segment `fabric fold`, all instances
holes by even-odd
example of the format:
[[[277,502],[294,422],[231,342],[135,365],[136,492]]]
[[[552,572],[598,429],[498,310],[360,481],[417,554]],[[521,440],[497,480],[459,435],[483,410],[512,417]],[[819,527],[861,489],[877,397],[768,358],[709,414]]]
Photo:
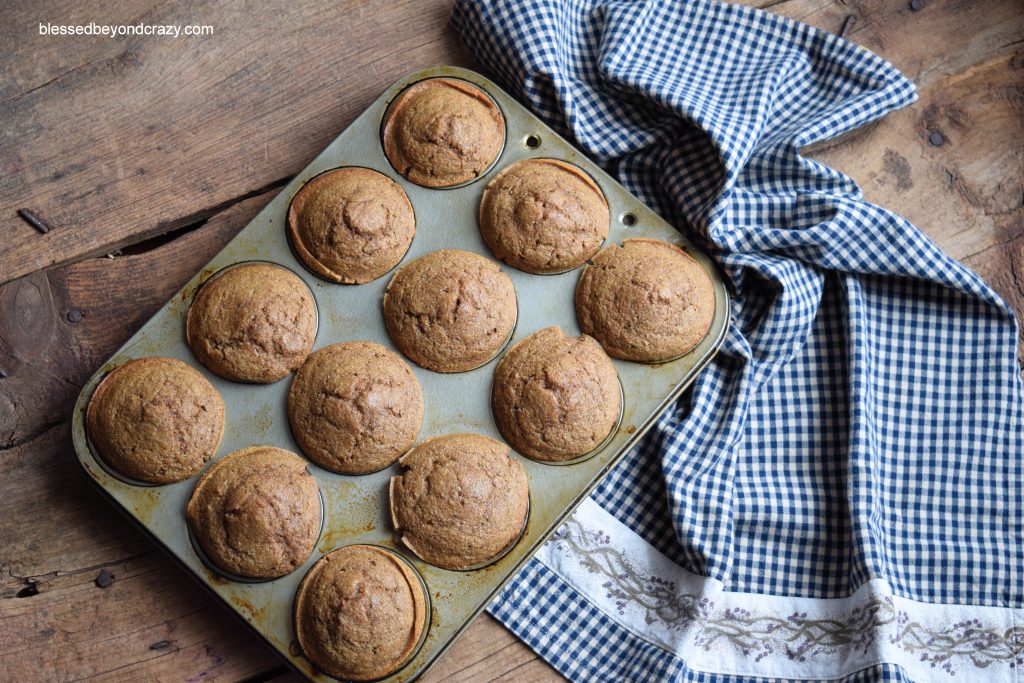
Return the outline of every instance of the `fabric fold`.
[[[802,148],[857,128],[915,100],[914,86],[883,58],[827,32],[750,8],[705,1],[591,0],[457,0],[452,24],[489,73],[715,258],[733,291],[732,328],[719,355],[693,386],[594,492],[592,502],[683,571],[718,582],[730,593],[817,600],[845,600],[870,583],[908,604],[908,620],[916,604],[1003,609],[1012,627],[1024,597],[1021,464],[1024,428],[1014,315],[973,272],[952,260],[903,217],[865,201],[854,180],[800,153]],[[583,657],[563,658],[557,651],[624,626],[611,614],[595,621],[593,601],[577,590],[576,614],[559,614],[559,634],[539,627],[565,600],[558,592],[585,585],[585,576],[569,572],[552,579],[535,561],[489,609],[572,679],[601,680],[613,670]],[[676,662],[657,664],[658,679],[737,680],[737,667],[726,671],[730,652],[740,661],[744,653],[726,648],[718,654],[723,670],[715,673]],[[1007,657],[974,668],[989,675],[1023,664],[1024,638],[1004,629]],[[616,637],[601,654],[609,662],[643,650],[633,637]],[[901,669],[897,662],[877,662],[845,677],[867,681]],[[960,653],[934,667],[971,672],[971,654]],[[807,673],[794,659],[789,675],[781,663],[770,675],[799,678]]]

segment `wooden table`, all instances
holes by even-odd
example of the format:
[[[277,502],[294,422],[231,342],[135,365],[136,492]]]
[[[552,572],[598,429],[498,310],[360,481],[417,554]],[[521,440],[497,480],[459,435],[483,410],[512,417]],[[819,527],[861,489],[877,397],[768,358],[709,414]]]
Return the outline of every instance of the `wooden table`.
[[[0,677],[15,680],[200,680],[293,677],[281,662],[99,497],[74,464],[68,425],[73,399],[90,374],[367,105],[392,80],[412,69],[443,63],[473,65],[446,23],[450,0],[373,0],[233,10],[238,4],[199,0],[165,3],[151,0],[47,0],[0,9],[0,284],[0,528]],[[974,268],[1017,309],[1024,313],[1024,17],[1017,0],[832,0],[760,0],[760,6],[845,35],[891,60],[917,82],[919,103],[809,153],[857,178],[869,199],[902,212],[952,255]],[[554,680],[559,676],[489,617],[482,616],[426,678],[430,681]],[[215,36],[170,39],[38,36],[37,24],[44,23],[213,24]],[[43,235],[15,215],[27,207],[53,227]]]

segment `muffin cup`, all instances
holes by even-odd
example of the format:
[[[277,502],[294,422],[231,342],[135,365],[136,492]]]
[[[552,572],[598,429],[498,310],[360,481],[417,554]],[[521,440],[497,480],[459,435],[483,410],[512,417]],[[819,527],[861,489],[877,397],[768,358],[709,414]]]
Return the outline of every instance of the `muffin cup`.
[[[315,346],[320,329],[320,317],[319,304],[312,290],[299,273],[290,267],[276,262],[264,259],[250,259],[233,263],[223,267],[212,274],[197,287],[193,293],[189,305],[189,309],[201,290],[209,284],[230,270],[243,266],[253,264],[266,264],[286,270],[296,276],[307,290],[313,303],[313,308],[315,319],[314,323],[313,346]],[[234,379],[219,375],[211,370],[209,371],[222,380],[239,384],[247,384],[262,386],[282,381],[286,376],[272,382],[263,382]],[[183,330],[185,337],[185,345],[189,350],[194,360],[201,366],[209,370],[196,356],[188,342],[186,329],[188,317],[188,308],[182,317],[185,323]]]
[[[86,443],[94,459],[104,472],[118,480],[129,485],[138,487],[155,488],[169,485],[167,484],[160,484],[134,479],[121,473],[112,466],[106,462],[95,445],[90,435],[86,420],[82,420],[86,439]],[[93,395],[102,383],[116,367],[120,367],[123,363],[107,371],[102,378],[93,388],[88,400],[91,400]],[[88,406],[88,402],[86,402],[86,409]],[[188,481],[191,477],[183,481]]]
[[[515,164],[527,161],[556,161],[571,165],[579,172],[586,176],[599,190],[607,206],[608,200],[604,189],[595,177],[585,169],[574,163],[553,157],[529,157],[503,166],[498,170],[498,174]],[[560,275],[584,268],[589,264],[589,259],[578,265],[563,269],[554,271],[536,272],[523,269],[508,263],[504,260],[496,257],[488,246],[490,257],[503,265],[529,275],[543,277]],[[477,209],[477,222],[482,236],[481,211],[486,190],[481,194]],[[594,255],[598,254],[608,243],[609,239],[607,235],[601,242]],[[526,138],[537,138],[539,147],[539,136],[527,135]],[[609,233],[610,231],[611,216],[609,222]]]
[[[475,371],[487,365],[503,355],[514,337],[519,323],[519,296],[513,284],[513,294],[516,300],[516,318],[506,338],[490,357],[473,367],[464,370],[452,371],[436,370],[422,366],[404,353],[398,347],[385,325],[385,332],[388,336],[389,341],[394,345],[400,355],[417,367],[441,375],[457,375]],[[401,268],[409,264],[401,263],[392,271],[392,281]],[[503,265],[501,262],[489,257],[484,257]],[[388,295],[385,288],[384,299]],[[383,309],[383,299],[381,303]]]
[[[407,182],[424,189],[440,191],[465,187],[479,181],[491,173],[499,163],[505,151],[508,141],[508,123],[506,115],[501,106],[487,90],[467,80],[454,76],[433,76],[414,81],[408,84],[390,100],[381,117],[379,124],[379,141],[382,152],[390,167]],[[448,185],[431,187],[419,184],[405,177],[384,151],[385,127],[392,113],[394,106],[408,90],[422,82],[437,79],[455,81],[459,81],[480,91],[490,102],[498,112],[502,120],[502,140],[494,159],[474,177],[459,183]]]
[[[528,527],[532,509],[532,492],[528,492],[527,508],[525,518],[522,527],[514,538],[510,541],[506,547],[493,557],[480,563],[457,569],[450,569],[436,565],[420,557],[402,541],[400,533],[395,531],[396,543],[407,550],[417,559],[441,570],[459,573],[464,573],[477,571],[493,565],[507,555],[522,539]]]
[[[320,503],[320,522],[316,540],[313,546],[313,550],[304,562],[287,573],[277,577],[263,578],[248,577],[234,574],[221,568],[212,561],[202,547],[193,531],[192,526],[183,514],[184,524],[186,528],[189,541],[195,554],[205,567],[218,577],[235,583],[260,584],[271,582],[293,574],[308,563],[310,557],[312,557],[322,537],[325,524],[325,503],[322,491],[318,485],[317,490]],[[312,473],[307,465],[307,472]]]
[[[513,448],[511,449],[525,459],[544,465],[557,466],[570,466],[584,462],[597,455],[613,440],[621,426],[625,407],[625,395],[621,382],[619,383],[620,402],[619,413],[612,428],[602,441],[592,450],[577,457],[565,460],[547,460],[536,458],[520,453]],[[500,433],[501,431],[498,420],[494,417],[493,401],[490,408],[493,423]],[[502,433],[502,438],[508,442],[507,438]],[[493,395],[493,377],[491,394]]]
[[[405,565],[412,573],[419,583],[425,601],[424,608],[424,621],[422,631],[417,642],[405,659],[392,670],[377,678],[362,680],[361,683],[372,683],[386,679],[398,673],[412,662],[419,653],[428,636],[432,621],[433,604],[429,587],[422,575],[412,562],[404,555],[393,548],[374,543],[367,543],[355,542],[338,546],[323,554],[311,565],[310,569],[326,555],[343,548],[354,546],[364,546],[376,548],[392,556]],[[297,653],[308,661],[315,671],[334,680],[341,680],[321,671],[305,654],[302,650],[297,638],[298,606],[297,597],[302,590],[308,577],[309,569],[300,581],[292,600],[292,619],[293,645]]]
[[[150,482],[136,479],[122,473],[104,459],[89,433],[88,420],[83,418],[88,409],[89,403],[103,382],[118,368],[136,359],[128,359],[105,371],[99,381],[95,383],[88,394],[87,399],[84,403],[82,423],[86,446],[95,461],[106,474],[124,483],[135,487],[156,488],[168,486],[192,480],[200,474],[216,457],[216,451],[203,466],[193,475],[179,481],[163,483]],[[221,437],[223,441],[223,427]]]
[[[382,278],[393,274],[397,269],[401,267],[406,257],[412,249],[416,239],[415,232],[413,238],[400,259],[392,268],[366,283],[340,283],[326,277],[307,266],[304,260],[300,257],[292,236],[292,232],[288,227],[286,218],[284,231],[291,252],[296,261],[309,273],[319,280],[332,285],[353,287],[371,283]],[[286,215],[290,212],[292,201],[306,185],[318,177],[334,171],[350,168],[359,168],[381,173],[376,169],[358,165],[343,165],[324,170],[308,178],[295,192],[289,199]],[[415,221],[416,217],[416,206],[410,201]],[[398,181],[385,174],[381,174],[391,179]]]
[[[715,327],[714,319],[710,328],[701,339],[689,350],[683,353],[670,357],[662,359],[648,361],[644,360],[623,359],[616,356],[611,356],[616,360],[629,363],[635,363],[655,367],[667,364],[673,362],[697,352],[699,348],[713,331]],[[575,302],[579,286],[583,279],[583,275],[592,264],[589,260],[581,269],[574,291],[574,307],[577,324],[579,324],[579,314]],[[608,246],[608,239],[602,246],[602,250]]]

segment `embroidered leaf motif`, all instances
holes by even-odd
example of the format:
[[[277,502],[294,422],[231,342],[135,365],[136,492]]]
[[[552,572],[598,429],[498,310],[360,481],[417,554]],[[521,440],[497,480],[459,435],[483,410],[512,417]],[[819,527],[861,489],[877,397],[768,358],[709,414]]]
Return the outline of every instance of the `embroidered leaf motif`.
[[[808,618],[807,612],[795,612],[785,616],[757,613],[738,607],[715,610],[714,602],[697,594],[679,592],[676,582],[641,569],[620,550],[614,547],[608,533],[586,527],[572,515],[550,540],[559,551],[575,555],[584,570],[607,579],[601,585],[621,616],[629,606],[640,609],[646,624],[658,623],[674,631],[692,630],[697,646],[709,651],[718,643],[727,643],[745,656],[753,656],[755,662],[780,652],[791,660],[802,662],[819,655],[841,655],[857,652],[865,654],[884,630],[892,630],[889,642],[909,653],[918,655],[921,661],[954,675],[958,666],[969,664],[982,670],[997,662],[1008,664],[1011,669],[1024,665],[1024,627],[1013,627],[1003,632],[976,619],[960,622],[943,629],[930,629],[912,620],[904,610],[897,611],[891,597],[877,597],[837,618]]]

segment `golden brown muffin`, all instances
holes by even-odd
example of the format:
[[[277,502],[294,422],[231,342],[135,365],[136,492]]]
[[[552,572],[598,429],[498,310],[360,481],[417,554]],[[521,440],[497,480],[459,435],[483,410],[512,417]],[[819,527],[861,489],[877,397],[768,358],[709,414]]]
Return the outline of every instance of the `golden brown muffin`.
[[[298,641],[305,656],[322,672],[342,680],[368,681],[383,677],[399,669],[413,654],[426,627],[427,603],[422,584],[407,563],[392,552],[376,546],[350,545],[327,554],[311,568],[299,586],[295,600],[295,626]]]
[[[576,268],[593,256],[607,237],[609,229],[609,207],[601,190],[587,174],[576,166],[554,159],[527,159],[508,166],[489,182],[481,200],[479,219],[482,237],[496,258],[518,269],[533,273],[556,273]]]
[[[148,483],[165,484],[184,480],[196,474],[219,447],[224,427],[224,403],[219,393],[202,374],[182,361],[170,358],[151,357],[129,361],[113,370],[98,384],[88,404],[86,415],[86,427],[89,438],[102,460],[117,472],[129,478]]]
[[[411,182],[428,187],[448,187],[471,180],[485,172],[500,154],[505,138],[504,119],[498,107],[481,89],[465,81],[443,78],[432,78],[420,81],[403,91],[390,106],[382,131],[382,137],[385,154],[394,168]]]
[[[186,323],[187,342],[198,360],[213,372],[227,379],[266,384],[281,379],[303,362],[314,344],[317,328],[316,305],[309,290],[300,278],[285,268],[266,263],[247,263],[225,269],[206,282],[196,294],[188,312]]]
[[[403,474],[390,479],[390,508],[394,528],[401,534],[403,543],[420,558],[439,567],[456,570],[469,569],[494,560],[518,539],[525,525],[529,508],[529,486],[522,464],[510,457],[508,447],[498,441],[476,434],[456,434],[427,439],[400,459]]]
[[[227,573],[248,578],[267,579],[284,576],[306,561],[318,538],[322,519],[321,504],[317,482],[307,471],[307,463],[296,454],[275,447],[257,446],[234,451],[213,464],[200,479],[187,506],[187,521],[194,537],[210,561]]]
[[[501,433],[518,452],[533,459],[557,462],[571,460],[590,453],[605,440],[617,423],[621,409],[621,392],[616,372],[611,360],[594,339],[588,336],[568,337],[557,327],[547,327],[531,335],[511,348],[496,367],[492,389],[492,407],[495,420]]]
[[[325,172],[311,179],[295,194],[289,206],[287,222],[291,242],[300,260],[312,271],[333,282],[351,284],[361,284],[380,277],[399,263],[411,244],[415,233],[415,218],[412,205],[403,189],[387,176],[367,168],[347,167]]]
[[[610,355],[621,359],[644,362],[666,361],[688,353],[708,334],[715,312],[715,296],[712,282],[702,267],[680,248],[667,242],[650,239],[629,239],[621,246],[611,245],[600,252],[583,272],[575,293],[576,312],[582,331],[596,338]]]
[[[462,372],[476,368],[493,358],[510,338],[516,322],[517,306],[514,288],[510,278],[495,262],[473,253],[456,250],[440,250],[425,255],[401,267],[387,286],[383,304],[385,323],[390,337],[402,353],[422,367],[439,372]]]
[[[421,387],[411,369],[398,355],[378,344],[360,341],[330,345],[311,354],[297,372],[288,396],[288,415],[296,442],[312,460],[326,469],[347,474],[360,474],[377,471],[391,464],[411,447],[422,425],[424,411]]]

